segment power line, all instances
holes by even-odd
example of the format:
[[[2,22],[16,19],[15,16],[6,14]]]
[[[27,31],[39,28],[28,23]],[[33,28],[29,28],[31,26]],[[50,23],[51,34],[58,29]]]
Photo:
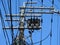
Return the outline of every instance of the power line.
[[[1,0],[1,4],[2,3],[5,14],[7,14],[3,1],[4,0]],[[9,45],[10,43],[9,38],[7,32],[8,31],[5,31],[8,39]],[[2,16],[1,15],[2,21],[3,25],[4,23],[4,21]]]
[[[4,0],[1,0],[2,5],[5,13],[7,14],[3,1]]]
[[[49,34],[43,39],[37,42],[33,43],[34,44],[40,43],[42,40],[42,42],[46,40],[50,35],[50,31]]]
[[[41,0],[41,8],[43,5],[43,0]],[[41,30],[41,40],[42,40],[42,28]],[[41,42],[40,40],[40,45],[42,45],[42,41]],[[41,14],[41,21],[42,19],[42,15],[44,14]],[[42,8],[41,11],[43,11]],[[42,27],[42,22],[41,25]]]
[[[10,13],[11,25],[11,29],[12,41],[12,45],[13,43],[13,38],[14,34],[13,29],[12,17],[12,3],[11,2],[13,1],[9,0],[10,4],[10,8],[8,9],[10,9]]]
[[[52,0],[52,6],[54,6],[54,0]]]
[[[52,24],[53,20],[51,15],[51,26],[50,37],[50,45],[51,45],[52,37]]]
[[[50,45],[51,45],[51,40],[52,40],[52,22],[53,22],[53,18],[52,18],[53,16],[52,16],[53,14],[51,15],[51,30],[49,34],[44,40],[47,39],[50,36]],[[10,19],[11,19],[11,28],[12,30],[11,30],[11,33],[12,33],[12,43],[13,43],[13,28],[12,27],[13,27],[12,20],[11,16],[10,16]],[[42,45],[42,41],[43,41],[43,39],[42,39],[42,30],[41,30],[41,38],[40,41],[39,41],[41,45]],[[11,12],[11,2],[10,2],[10,15],[12,15],[12,12]],[[43,6],[43,3],[42,3],[42,6]],[[43,0],[41,2],[43,2]],[[41,11],[43,11],[41,10]],[[41,18],[43,18],[41,17]],[[52,3],[53,4],[53,3]],[[53,5],[52,5],[53,6]]]
[[[8,36],[7,31],[5,31],[3,28],[3,33],[6,40],[6,42],[6,45],[8,45],[9,42],[9,45],[10,45],[9,37]],[[2,27],[5,27],[4,20],[1,13],[1,9],[0,11],[0,15],[2,24]],[[7,44],[7,40],[8,39],[8,42]],[[7,39],[6,39],[6,38],[7,35]],[[6,33],[6,35],[4,34]]]
[[[3,31],[3,34],[5,38],[6,44],[7,45],[8,45],[5,33],[4,29]],[[1,16],[1,9],[0,11],[0,18]],[[4,26],[3,23],[2,26]],[[2,23],[2,20],[1,21]]]
[[[51,26],[50,37],[50,45],[52,45],[52,29],[53,17],[53,13],[51,16]],[[52,8],[54,5],[54,0],[52,0]]]
[[[9,11],[10,3],[9,5],[9,0],[7,0],[8,9]],[[10,11],[9,12],[10,14]]]
[[[7,0],[8,10],[10,14],[10,4],[9,0]],[[9,25],[10,27],[9,22],[6,22],[8,23],[8,27]],[[5,13],[6,15],[8,14],[6,13]],[[6,19],[8,19],[7,16]],[[11,30],[10,31],[11,33]],[[12,34],[11,35],[12,37]]]
[[[57,17],[57,45],[59,45],[58,42],[59,42],[58,39],[58,32],[59,34],[58,30],[59,20],[58,14]]]
[[[15,0],[15,6],[16,4],[15,8],[16,6],[15,11],[16,15],[17,13],[17,6],[18,8],[17,4],[18,2],[19,1]]]
[[[59,33],[60,31],[59,30],[58,27],[59,27],[59,17],[57,16],[57,45],[60,45],[60,36],[59,36]],[[60,2],[60,0],[57,1]],[[58,32],[59,31],[59,32]],[[58,36],[59,36],[59,37]]]

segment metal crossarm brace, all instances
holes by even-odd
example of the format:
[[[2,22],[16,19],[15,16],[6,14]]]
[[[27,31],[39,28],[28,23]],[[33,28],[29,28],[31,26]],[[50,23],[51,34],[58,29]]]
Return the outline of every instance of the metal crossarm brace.
[[[46,9],[50,10],[54,10],[54,7],[26,7],[23,6],[19,8],[22,9],[42,9],[46,10]]]

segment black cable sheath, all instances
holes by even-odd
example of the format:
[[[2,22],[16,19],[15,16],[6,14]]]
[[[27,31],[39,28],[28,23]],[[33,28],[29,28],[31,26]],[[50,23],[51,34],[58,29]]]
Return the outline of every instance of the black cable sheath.
[[[10,10],[9,7],[10,7],[9,0],[7,0],[8,10]],[[9,12],[10,14],[10,11]]]
[[[12,17],[12,0],[8,0],[10,1],[10,6],[9,10],[10,8],[10,13],[11,25],[11,29],[12,41],[12,45],[13,45],[13,39],[14,35],[13,28]]]
[[[6,45],[8,45],[9,42],[9,45],[10,45],[10,43],[8,35],[6,29],[4,30],[3,28],[3,33],[6,40]],[[4,28],[5,27],[4,20],[1,13],[1,9],[0,11],[0,14],[2,26]],[[6,38],[7,35],[7,40]],[[8,38],[8,43],[7,41]],[[6,36],[5,34],[6,32]]]
[[[42,40],[42,42],[46,40],[50,35],[50,32],[45,38],[40,41],[33,43],[34,44],[40,43]]]
[[[3,34],[5,38],[6,44],[7,45],[8,45],[7,39],[6,38],[5,31],[3,29]],[[1,17],[1,9],[0,11],[0,19]],[[4,25],[5,24],[2,24],[2,28]],[[1,18],[1,22],[3,23],[2,20]]]
[[[41,0],[41,8],[43,5],[43,0]],[[41,40],[42,40],[42,28],[41,30]],[[40,45],[42,45],[42,41],[41,42],[40,40]],[[41,18],[42,20],[42,15],[44,14],[41,14]],[[42,23],[41,21],[41,25],[42,27]],[[41,11],[43,11],[42,8]]]
[[[5,14],[7,14],[3,1],[4,0],[1,0],[1,1]],[[10,45],[10,43],[8,35],[6,29],[5,31],[8,39],[9,45]],[[1,14],[2,21],[5,26],[4,22],[4,20]]]

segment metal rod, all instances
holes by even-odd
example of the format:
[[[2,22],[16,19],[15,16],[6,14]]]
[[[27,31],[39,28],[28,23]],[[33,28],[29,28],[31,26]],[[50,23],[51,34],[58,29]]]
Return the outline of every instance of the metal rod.
[[[44,12],[24,12],[27,14],[32,14],[30,13],[35,14],[51,14],[55,13],[60,14],[60,11],[56,11],[52,10],[54,11]],[[21,12],[20,11],[20,13],[21,13]]]
[[[21,28],[13,27],[13,29],[34,29],[32,28]],[[5,29],[12,29],[8,27],[4,27],[6,28],[2,28]],[[36,29],[41,29],[41,27],[39,28],[33,28]]]
[[[20,7],[20,9],[45,9],[54,10],[54,7],[22,7],[24,6]]]

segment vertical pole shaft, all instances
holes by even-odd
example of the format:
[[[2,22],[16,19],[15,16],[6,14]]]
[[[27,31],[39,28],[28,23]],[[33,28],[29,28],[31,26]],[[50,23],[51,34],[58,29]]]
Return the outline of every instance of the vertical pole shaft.
[[[21,27],[19,36],[20,44],[21,45],[25,45],[24,38],[24,9],[21,9],[21,13],[20,17],[21,15],[20,20],[20,29]]]
[[[20,39],[20,45],[24,45],[24,39],[23,41],[24,37],[24,30],[22,28],[20,31],[20,36],[19,41]]]

